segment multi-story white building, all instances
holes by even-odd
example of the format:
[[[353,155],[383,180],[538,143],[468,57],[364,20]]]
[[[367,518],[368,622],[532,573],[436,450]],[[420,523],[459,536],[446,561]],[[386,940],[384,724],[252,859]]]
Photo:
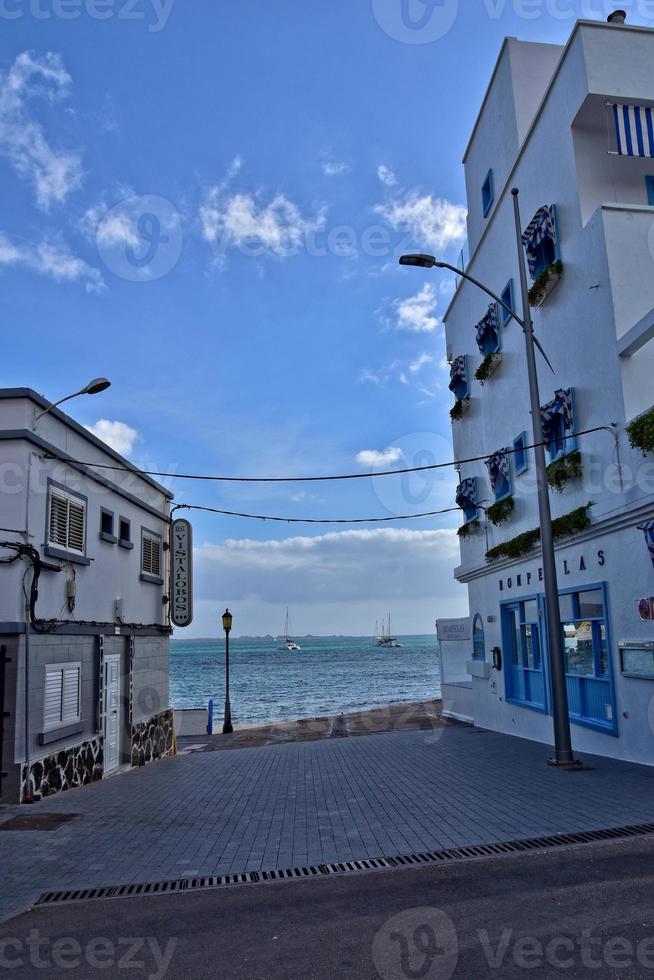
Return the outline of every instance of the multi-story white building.
[[[555,525],[560,604],[565,636],[568,696],[574,749],[654,764],[654,618],[654,574],[648,543],[654,549],[654,462],[654,112],[654,30],[625,24],[579,21],[565,46],[505,40],[464,158],[468,204],[469,260],[466,271],[488,286],[520,315],[521,304],[512,189],[519,188],[535,330],[553,365],[553,374],[539,355],[539,376]],[[455,401],[453,432],[456,459],[479,459],[461,465],[458,501],[464,513],[458,580],[468,586],[472,629],[465,660],[455,653],[445,667],[444,700],[479,726],[552,743],[552,704],[544,614],[542,565],[537,533],[538,515],[524,340],[520,326],[470,282],[461,281],[444,319]]]
[[[57,408],[39,416],[51,404],[30,389],[0,389],[0,748],[0,802],[13,802],[85,784],[131,765],[140,765],[172,752],[174,723],[169,705],[169,653],[168,550],[170,493]]]

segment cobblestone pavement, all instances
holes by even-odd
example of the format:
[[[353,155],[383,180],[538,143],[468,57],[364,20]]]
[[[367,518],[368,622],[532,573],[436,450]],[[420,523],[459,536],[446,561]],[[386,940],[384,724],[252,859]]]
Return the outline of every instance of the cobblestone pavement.
[[[548,746],[462,726],[439,726],[430,731],[394,732],[216,752],[202,752],[173,758],[41,801],[31,807],[0,808],[0,825],[17,813],[75,813],[75,819],[51,831],[0,831],[0,916],[7,916],[31,903],[43,890],[116,884],[332,862],[654,821],[654,769],[586,756],[591,769],[573,774],[547,768]]]

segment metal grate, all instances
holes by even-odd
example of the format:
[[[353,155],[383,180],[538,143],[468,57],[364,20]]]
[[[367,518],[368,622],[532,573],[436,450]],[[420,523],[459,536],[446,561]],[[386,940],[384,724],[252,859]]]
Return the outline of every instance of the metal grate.
[[[73,820],[78,814],[66,813],[50,813],[41,812],[37,813],[20,814],[5,821],[0,824],[0,832],[29,831],[53,831],[63,824]]]
[[[233,874],[201,876],[156,882],[45,892],[36,901],[35,905],[48,905],[81,901],[179,893],[186,891],[216,888],[225,886],[317,878],[331,875],[388,870],[395,868],[443,864],[448,862],[492,857],[571,845],[606,841],[654,834],[654,823],[615,828],[557,835],[425,852],[401,856],[373,858],[268,871],[256,871]]]

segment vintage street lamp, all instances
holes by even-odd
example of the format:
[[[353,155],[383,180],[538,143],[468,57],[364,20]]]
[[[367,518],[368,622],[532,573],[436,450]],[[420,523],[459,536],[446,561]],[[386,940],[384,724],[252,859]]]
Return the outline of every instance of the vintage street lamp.
[[[111,382],[106,377],[100,377],[92,380],[80,390],[66,396],[51,404],[45,409],[37,414],[34,419],[35,426],[42,417],[56,407],[64,402],[84,394],[93,395],[102,392],[111,386]]]
[[[232,627],[233,617],[227,608],[222,616],[222,623],[225,634],[225,656],[226,678],[225,698],[223,734],[229,734],[233,732],[233,728],[231,718],[231,711],[229,681],[229,635]]]

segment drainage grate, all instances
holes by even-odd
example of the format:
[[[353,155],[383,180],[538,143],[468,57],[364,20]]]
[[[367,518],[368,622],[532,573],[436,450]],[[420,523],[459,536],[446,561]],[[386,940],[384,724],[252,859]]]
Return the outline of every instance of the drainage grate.
[[[14,817],[4,822],[0,823],[0,831],[50,831],[55,830],[60,826],[75,818],[78,814],[62,813],[47,813],[38,813],[22,814]]]
[[[443,864],[448,862],[490,857],[553,848],[563,846],[613,840],[654,834],[654,823],[625,827],[557,835],[425,852],[401,856],[373,858],[292,868],[219,875],[200,876],[156,882],[45,892],[36,901],[35,905],[48,905],[81,901],[169,894],[234,885],[318,878],[331,875],[388,870],[396,868]]]

